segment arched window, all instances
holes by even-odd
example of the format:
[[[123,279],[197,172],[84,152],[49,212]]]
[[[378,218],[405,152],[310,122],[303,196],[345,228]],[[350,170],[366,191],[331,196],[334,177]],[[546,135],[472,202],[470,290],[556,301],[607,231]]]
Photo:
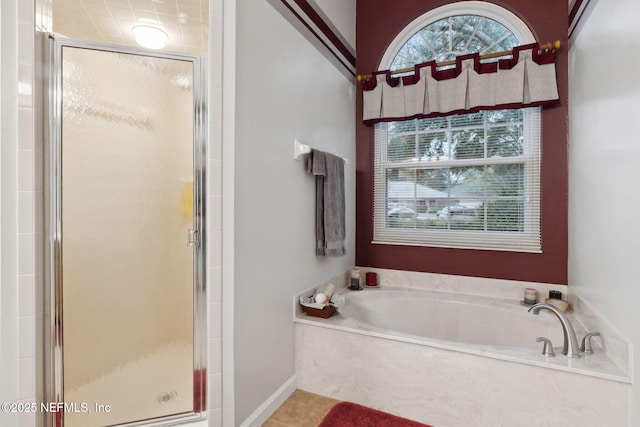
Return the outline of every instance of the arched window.
[[[474,113],[375,124],[375,143],[374,242],[536,252],[541,251],[540,214],[540,109],[536,107],[505,110],[487,110]],[[379,69],[400,69],[432,60],[439,62],[449,60],[466,53],[484,54],[509,50],[516,46],[533,42],[533,37],[524,23],[504,9],[484,2],[464,2],[441,7],[419,18],[407,27],[388,48]]]
[[[422,28],[409,39],[396,54],[392,63],[390,69],[400,69],[412,66],[418,63],[430,61],[442,62],[454,59],[459,56],[469,53],[485,54],[506,51],[510,50],[519,44],[518,39],[503,25],[492,19],[477,15],[454,15],[439,20]]]

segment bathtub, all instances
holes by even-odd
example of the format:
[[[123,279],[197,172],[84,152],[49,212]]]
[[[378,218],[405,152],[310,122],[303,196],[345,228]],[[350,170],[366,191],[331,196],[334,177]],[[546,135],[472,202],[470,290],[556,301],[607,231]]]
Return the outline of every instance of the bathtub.
[[[440,292],[424,292],[413,290],[388,288],[390,289],[371,289],[366,292],[356,292],[342,293],[349,299],[332,323],[371,332],[390,335],[394,338],[418,341],[441,346],[451,347],[456,342],[460,351],[481,350],[487,352],[495,351],[498,356],[506,354],[510,348],[541,348],[541,344],[535,342],[537,337],[547,337],[558,346],[562,344],[563,334],[558,320],[552,315],[532,315],[527,312],[528,308],[509,300],[492,299],[474,296],[448,294]]]
[[[559,320],[550,313],[530,314],[518,300],[389,287],[342,292],[347,301],[337,314],[327,319],[310,317],[298,311],[295,316],[296,379],[298,387],[304,390],[373,407],[436,426],[570,426],[627,425],[629,378],[597,347],[593,355],[584,355],[579,359],[569,359],[561,353],[563,334]],[[557,357],[546,357],[541,354],[542,344],[535,341],[540,336],[552,339]],[[572,318],[577,335],[581,338],[586,331]]]

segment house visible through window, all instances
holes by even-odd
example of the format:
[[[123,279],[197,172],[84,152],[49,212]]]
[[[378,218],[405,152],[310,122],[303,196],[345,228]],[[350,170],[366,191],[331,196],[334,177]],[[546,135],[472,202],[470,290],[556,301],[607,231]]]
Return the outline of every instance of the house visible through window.
[[[375,124],[375,140],[374,242],[451,247],[540,252],[540,110],[536,108],[482,111],[474,113]],[[429,24],[410,37],[393,58],[391,69],[400,69],[431,60],[446,61],[463,54],[476,52],[483,54],[509,50],[521,43],[510,30],[495,20],[475,15],[459,15],[444,18]]]

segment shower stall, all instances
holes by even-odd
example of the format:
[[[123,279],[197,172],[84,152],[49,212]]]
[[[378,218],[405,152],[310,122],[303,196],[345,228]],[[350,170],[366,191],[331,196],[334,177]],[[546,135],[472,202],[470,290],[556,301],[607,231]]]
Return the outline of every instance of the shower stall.
[[[78,41],[47,35],[48,84],[45,117],[48,122],[45,149],[45,326],[44,330],[45,426],[82,427],[124,425],[158,425],[205,418],[206,400],[205,191],[205,74],[200,57]]]

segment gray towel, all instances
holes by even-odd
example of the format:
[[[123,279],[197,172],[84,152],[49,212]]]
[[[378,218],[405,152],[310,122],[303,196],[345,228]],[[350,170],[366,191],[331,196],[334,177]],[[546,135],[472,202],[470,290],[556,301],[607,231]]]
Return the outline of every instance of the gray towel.
[[[346,235],[345,228],[345,202],[344,179],[344,160],[340,157],[317,150],[311,150],[308,161],[308,171],[316,177],[316,238],[317,242],[316,251],[316,256],[342,256],[346,254],[344,240]]]

